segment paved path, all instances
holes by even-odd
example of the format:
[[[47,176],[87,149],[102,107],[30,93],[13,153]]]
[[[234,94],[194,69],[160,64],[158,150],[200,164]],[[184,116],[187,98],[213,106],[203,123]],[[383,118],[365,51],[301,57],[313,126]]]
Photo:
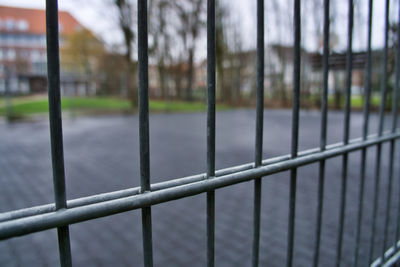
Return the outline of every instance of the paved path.
[[[139,153],[137,115],[93,118],[64,119],[64,142],[68,198],[75,198],[139,185],[138,167]],[[0,121],[0,212],[53,202],[48,122],[6,124]],[[206,168],[206,117],[204,113],[189,114],[155,114],[150,116],[151,152],[151,180],[157,182],[203,172]],[[153,207],[153,238],[155,266],[205,266],[206,237],[205,220],[205,194],[158,205]],[[70,226],[74,266],[142,266],[141,222],[139,210]],[[253,183],[244,183],[216,191],[216,266],[250,266],[251,259],[253,192]],[[260,264],[264,266],[284,266],[286,253],[289,177],[288,171],[263,179]],[[216,165],[218,169],[252,161],[254,156],[255,114],[254,110],[236,110],[217,113]],[[299,168],[296,220],[295,251],[294,266],[310,266],[312,261],[316,210],[318,164]],[[58,266],[56,231],[52,230],[10,240],[0,242],[0,266]],[[334,266],[339,207],[341,158],[327,160],[325,198],[321,247],[321,266]],[[290,151],[291,111],[266,110],[264,124],[264,158],[286,154]],[[349,266],[353,255],[359,179],[360,151],[350,154],[346,218],[343,254],[343,266]],[[368,155],[365,210],[362,231],[361,267],[366,265],[371,214],[375,148],[370,148]],[[317,147],[319,142],[320,114],[314,111],[301,113],[300,150]],[[341,141],[343,118],[343,113],[329,113],[328,143]],[[380,215],[378,219],[378,233],[382,236],[383,211],[387,180],[388,146],[384,145],[381,187]],[[356,112],[351,119],[351,137],[357,137],[361,135],[362,115]],[[398,165],[397,163],[393,199],[398,196]],[[370,132],[376,131],[377,117],[372,115]],[[395,206],[391,211],[391,231],[394,232]],[[376,239],[376,256],[381,249],[381,237]],[[388,239],[393,242],[393,234]]]

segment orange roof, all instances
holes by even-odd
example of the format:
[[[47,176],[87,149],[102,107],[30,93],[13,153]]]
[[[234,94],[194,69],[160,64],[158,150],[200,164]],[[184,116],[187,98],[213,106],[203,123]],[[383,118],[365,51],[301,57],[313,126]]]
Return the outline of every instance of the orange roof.
[[[46,34],[46,19],[45,10],[41,9],[20,8],[16,7],[4,6],[0,5],[0,32],[12,32],[17,33],[22,32],[30,34]],[[69,12],[63,11],[59,11],[59,15],[60,29],[59,27],[60,34],[69,34],[83,27]],[[10,27],[7,27],[7,23],[11,23],[14,24]]]

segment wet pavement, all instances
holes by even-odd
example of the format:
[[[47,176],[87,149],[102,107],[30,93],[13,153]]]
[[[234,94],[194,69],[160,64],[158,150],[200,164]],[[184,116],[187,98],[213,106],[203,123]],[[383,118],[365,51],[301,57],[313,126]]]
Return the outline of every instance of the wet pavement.
[[[63,122],[67,194],[69,199],[132,187],[139,185],[139,148],[137,116],[108,116],[98,117],[65,118]],[[50,154],[49,126],[46,120],[32,122],[22,122],[10,124],[0,120],[0,212],[8,211],[52,202],[54,198]],[[206,113],[194,113],[190,114],[150,114],[150,134],[151,182],[158,182],[204,172],[206,168]],[[206,198],[204,194],[157,205],[152,207],[154,266],[206,266]],[[70,226],[73,266],[142,266],[142,240],[140,210],[125,213],[77,224]],[[215,254],[216,266],[251,266],[253,191],[253,182],[248,182],[216,190],[216,207]],[[286,257],[289,183],[289,172],[284,172],[263,178],[260,246],[260,266],[284,266]],[[216,163],[217,169],[250,162],[254,159],[255,121],[255,110],[244,110],[217,112]],[[311,266],[314,248],[318,176],[318,163],[298,168],[298,177],[294,261],[294,266]],[[0,266],[58,266],[58,253],[56,231],[51,230],[0,242]],[[335,266],[341,183],[341,157],[327,160],[321,247],[321,266]],[[349,154],[348,186],[342,266],[350,266],[354,255],[355,223],[357,214],[360,176],[360,151]],[[263,155],[264,159],[289,153],[291,142],[291,110],[265,110]],[[368,157],[361,250],[360,266],[366,266],[371,224],[376,149],[372,146],[368,151]],[[300,150],[319,147],[320,113],[315,111],[303,111],[300,118]],[[381,253],[388,175],[388,143],[383,146],[381,186],[378,217],[375,256]],[[341,142],[343,130],[343,113],[332,111],[329,115],[328,143]],[[396,168],[393,187],[393,200],[395,204],[391,208],[389,243],[393,244],[399,183],[399,150],[397,150]],[[362,114],[354,112],[351,119],[351,137],[355,138],[361,136]],[[376,132],[377,116],[372,114],[370,132]],[[385,125],[390,129],[390,117]]]

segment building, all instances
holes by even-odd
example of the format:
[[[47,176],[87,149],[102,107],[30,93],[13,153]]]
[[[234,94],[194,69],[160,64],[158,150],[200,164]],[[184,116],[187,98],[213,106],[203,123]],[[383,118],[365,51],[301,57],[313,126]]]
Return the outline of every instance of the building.
[[[347,52],[342,53],[331,53],[328,60],[329,64],[328,89],[328,94],[335,94],[337,91],[344,92],[346,77],[346,62]],[[362,95],[364,92],[364,87],[365,73],[367,61],[367,51],[352,52],[352,71],[351,90],[353,95]],[[372,50],[371,53],[372,68],[371,73],[371,77],[372,89],[376,91],[380,89],[381,82],[380,80],[383,57],[383,50]],[[322,54],[318,53],[311,54],[311,63],[312,71],[322,77],[323,66],[322,65]],[[390,78],[394,72],[394,50],[391,48],[388,49],[388,60],[387,71],[390,83],[393,83]]]
[[[10,93],[15,94],[24,94],[41,93],[46,92],[47,81],[46,52],[46,19],[45,10],[13,7],[5,6],[0,6],[0,94],[6,93],[6,85]],[[65,37],[84,28],[70,13],[63,11],[59,11],[59,20],[60,48],[64,43]],[[72,87],[82,88],[86,82],[84,77],[78,73],[65,73],[61,72],[61,88],[64,95],[68,90],[79,91]]]
[[[217,86],[216,90],[217,98],[223,101],[235,104],[240,103],[247,100],[245,98],[254,98],[256,83],[256,74],[257,50],[245,50],[241,51],[225,51],[222,62],[223,74],[220,74],[217,66]],[[289,101],[293,87],[293,47],[276,44],[266,46],[265,52],[265,73],[264,78],[265,92],[267,97],[275,99],[283,99]],[[149,65],[149,75],[151,78],[149,82],[150,96],[153,97],[170,98],[168,97],[183,99],[186,95],[188,66],[186,62],[182,62],[164,66],[163,70],[164,74],[164,91],[161,87],[159,69],[157,65]],[[204,99],[207,85],[207,60],[205,59],[195,64],[194,68],[193,93],[195,99]],[[301,53],[303,69],[302,73],[302,91],[311,91],[314,82],[319,80],[314,76],[319,76],[311,70],[310,53],[304,49],[301,49]]]

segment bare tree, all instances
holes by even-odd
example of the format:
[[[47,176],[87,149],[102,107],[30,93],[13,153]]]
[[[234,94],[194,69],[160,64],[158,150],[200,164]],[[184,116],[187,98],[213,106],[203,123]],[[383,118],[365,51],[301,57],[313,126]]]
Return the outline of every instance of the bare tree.
[[[152,38],[152,43],[150,47],[150,53],[155,59],[157,63],[157,68],[159,79],[159,84],[161,92],[161,96],[164,100],[166,98],[168,93],[167,82],[167,73],[166,64],[171,64],[171,55],[170,51],[171,45],[171,32],[169,31],[167,26],[169,22],[166,15],[171,11],[170,1],[166,0],[151,0],[149,6],[149,15],[151,22],[149,25],[149,33]]]
[[[226,103],[232,104],[233,100],[232,95],[232,87],[225,79],[225,70],[224,61],[227,60],[227,56],[229,53],[229,49],[226,38],[225,33],[225,29],[229,30],[229,25],[225,22],[225,18],[229,16],[229,10],[226,5],[222,4],[220,0],[216,0],[216,5],[216,55],[217,83],[218,88],[220,93],[221,100]]]
[[[172,3],[178,18],[177,32],[182,40],[184,50],[187,51],[187,77],[186,100],[193,100],[193,93],[194,71],[194,62],[196,47],[198,41],[201,33],[205,26],[205,0],[174,0],[170,3]]]
[[[241,90],[248,75],[245,75],[244,70],[245,68],[253,65],[255,57],[249,60],[249,55],[256,55],[250,51],[244,51],[242,33],[240,30],[240,22],[229,10],[226,6],[221,6],[220,17],[217,22],[222,24],[223,30],[224,31],[218,32],[218,25],[217,28],[217,52],[221,55],[217,54],[217,70],[219,87],[221,91],[221,97],[223,101],[229,104],[236,105],[242,101],[242,95]]]
[[[341,104],[341,100],[343,96],[343,83],[341,83],[341,79],[340,75],[338,71],[334,71],[333,74],[333,80],[334,86],[333,84],[334,94],[334,108],[336,109],[340,109]],[[338,8],[335,2],[332,6],[331,11],[332,9],[330,16],[331,26],[330,28],[332,33],[331,35],[333,36],[337,36],[335,32],[337,32],[337,27],[341,26],[341,25],[338,20]],[[331,43],[330,47],[333,51],[336,45],[337,44],[334,44],[335,40],[332,40],[335,38],[330,38]]]
[[[283,104],[286,105],[288,101],[287,91],[284,78],[285,78],[285,73],[287,68],[286,65],[285,53],[281,53],[284,48],[278,45],[275,50],[277,56],[279,60],[280,66],[279,70],[277,66],[271,69],[270,78],[271,76],[271,83],[275,92],[277,92],[277,94]],[[277,30],[277,35],[278,43],[281,44],[283,39],[282,38],[282,34],[285,29],[285,23],[282,19],[286,17],[289,21],[291,19],[291,15],[284,16],[280,6],[279,1],[275,0],[271,0],[272,8],[275,12],[274,15],[276,28]]]
[[[237,55],[237,57],[231,57],[230,61],[231,73],[231,83],[232,81],[231,90],[231,98],[232,104],[236,105],[242,101],[242,97],[241,90],[243,83],[243,70],[249,62],[245,57],[245,52],[243,49],[243,39],[238,29],[238,23],[239,22],[235,21],[231,28],[232,32],[232,49],[233,53]],[[254,87],[256,86],[251,86]]]
[[[125,46],[125,58],[127,62],[128,68],[126,77],[128,77],[126,85],[128,89],[128,95],[131,101],[132,107],[136,108],[138,104],[137,87],[136,83],[137,69],[137,63],[133,61],[132,56],[133,47],[136,37],[134,29],[135,24],[133,20],[133,4],[128,0],[114,0],[114,3],[118,10],[118,23],[123,35]]]

